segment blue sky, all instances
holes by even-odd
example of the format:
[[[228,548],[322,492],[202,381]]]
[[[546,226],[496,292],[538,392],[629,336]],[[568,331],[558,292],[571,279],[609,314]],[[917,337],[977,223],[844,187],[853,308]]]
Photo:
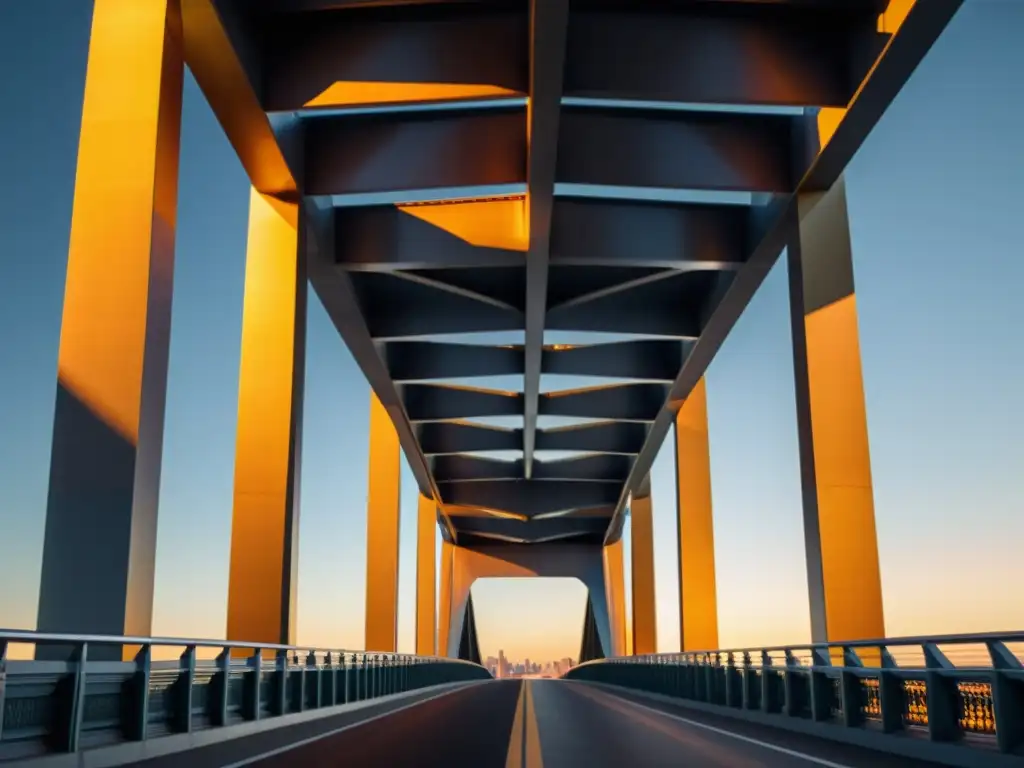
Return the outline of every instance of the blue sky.
[[[1024,278],[1019,242],[1020,190],[1024,182],[1024,99],[1016,95],[1024,65],[1024,4],[1006,0],[970,0],[854,160],[847,174],[886,617],[889,635],[1021,628],[1024,617],[1019,541],[1024,541],[1024,341],[1024,304],[1018,300]],[[0,292],[0,584],[0,626],[31,627],[35,621],[63,288],[90,14],[89,3],[66,0],[0,4]],[[160,515],[155,633],[219,638],[224,632],[248,181],[193,80],[186,78],[171,360]],[[721,635],[723,646],[802,641],[809,636],[801,531],[794,402],[784,271],[774,270],[707,373]],[[315,297],[310,302],[300,544],[299,641],[356,648],[362,645],[365,568],[367,386]],[[583,610],[582,584],[518,580],[482,582],[474,589],[483,652],[543,658],[577,654]],[[668,651],[678,644],[671,446],[653,469],[660,646]],[[399,638],[402,649],[412,649],[415,488],[407,468],[404,475]]]

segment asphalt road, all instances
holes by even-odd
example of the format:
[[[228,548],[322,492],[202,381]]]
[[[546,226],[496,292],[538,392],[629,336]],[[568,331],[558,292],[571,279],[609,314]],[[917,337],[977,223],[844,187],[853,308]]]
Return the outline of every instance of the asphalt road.
[[[355,722],[327,728],[334,732],[321,738],[307,731],[290,738],[280,732],[274,743],[260,746],[247,739],[226,751],[179,755],[174,765],[270,768],[300,768],[304,766],[359,768],[620,768],[811,768],[938,768],[932,764],[893,757],[832,742],[657,703],[643,697],[617,694],[587,684],[550,680],[484,682],[467,686],[429,700],[404,702],[398,710],[363,723]]]

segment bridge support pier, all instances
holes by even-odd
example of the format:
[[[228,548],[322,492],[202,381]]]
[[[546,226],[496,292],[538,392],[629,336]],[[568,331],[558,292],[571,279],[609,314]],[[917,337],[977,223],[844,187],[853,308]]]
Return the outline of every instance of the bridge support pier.
[[[473,583],[482,578],[538,577],[577,578],[588,588],[588,599],[604,655],[608,655],[613,647],[608,594],[606,590],[604,547],[599,545],[537,544],[528,546],[500,544],[478,548],[458,547],[445,542],[442,556],[441,607],[442,626],[440,652],[445,656],[455,658],[458,654]]]
[[[151,635],[157,524],[171,316],[182,94],[184,66],[180,11],[170,0],[142,3],[132,0],[97,0],[93,14],[79,146],[58,364],[58,376],[37,628],[42,632]],[[121,648],[90,648],[90,659],[120,658]],[[38,658],[65,658],[69,649],[39,646]]]
[[[376,394],[371,391],[367,523],[367,563],[365,649],[369,651],[395,652],[397,648],[397,616],[399,549],[401,449],[393,421]]]
[[[632,606],[632,653],[635,655],[657,653],[656,610],[653,535],[653,509],[648,480],[645,480],[646,494],[632,499],[630,508],[631,522],[631,544]]]
[[[433,499],[420,494],[418,500],[416,584],[416,643],[415,652],[420,655],[436,655],[436,554],[437,508]]]
[[[605,546],[603,551],[605,587],[607,597],[611,638],[609,656],[623,656],[627,654],[624,562],[623,542],[621,538],[614,543]]]
[[[677,500],[677,538],[679,569],[680,621],[680,649],[684,652],[719,648],[711,480],[705,378],[701,377],[676,415],[675,429]]]
[[[798,432],[812,639],[818,642],[872,638],[885,636],[866,414],[860,357],[850,235],[844,179],[840,179],[829,191],[800,197],[798,215],[792,219],[788,248],[788,259]]]
[[[251,190],[243,314],[227,625],[227,639],[289,644],[295,643],[300,465],[304,383],[307,294],[306,255],[299,208]]]

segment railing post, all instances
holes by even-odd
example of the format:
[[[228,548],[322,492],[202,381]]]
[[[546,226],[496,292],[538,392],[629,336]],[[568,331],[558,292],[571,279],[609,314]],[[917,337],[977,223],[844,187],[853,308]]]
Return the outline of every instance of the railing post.
[[[757,695],[758,689],[755,683],[756,678],[754,672],[752,664],[752,660],[748,652],[744,652],[743,661],[743,709],[755,709],[759,708],[759,703]]]
[[[0,639],[0,743],[2,743],[3,737],[6,687],[6,670],[8,649],[9,645],[7,641]]]
[[[1013,671],[1020,672],[1024,666],[1003,642],[988,642],[987,646],[992,662],[993,668],[991,686],[997,745],[1001,752],[1010,753],[1024,743],[1024,680],[1011,678],[1006,672]],[[0,691],[0,706],[2,706],[2,691]]]
[[[273,692],[274,698],[273,714],[279,716],[287,714],[290,708],[288,697],[289,684],[289,665],[288,650],[278,650],[275,654],[275,662]]]
[[[58,721],[59,727],[55,737],[55,751],[72,753],[78,751],[82,724],[87,684],[88,644],[83,642],[74,652],[71,661],[73,671],[67,683],[62,715]]]
[[[810,695],[811,717],[814,722],[824,722],[831,719],[832,689],[831,679],[823,669],[831,667],[831,657],[828,649],[812,648],[812,666],[810,672]]]
[[[798,662],[791,650],[785,650],[785,669],[783,673],[784,705],[785,715],[792,717],[799,716],[803,702],[799,686],[803,679],[797,679],[798,671]]]
[[[906,700],[902,678],[893,671],[898,666],[887,648],[883,646],[880,650],[881,664],[878,677],[879,703],[883,733],[891,734],[904,730],[903,714]]]
[[[761,658],[761,699],[760,703],[762,712],[771,714],[779,712],[780,707],[776,693],[777,689],[777,681],[773,666],[773,662],[770,656],[766,651],[762,651]]]
[[[304,701],[308,707],[319,709],[321,708],[323,699],[322,686],[323,675],[317,661],[315,651],[310,651],[307,657],[305,674],[312,676],[314,688],[311,692],[309,690],[309,686],[304,684]],[[330,655],[326,656],[326,662],[329,666]],[[312,702],[308,701],[309,694],[312,693]]]
[[[180,658],[181,672],[176,683],[178,687],[176,719],[174,730],[180,733],[189,733],[193,730],[192,725],[193,694],[196,666],[196,646],[187,646]]]
[[[129,692],[129,702],[123,711],[123,730],[127,739],[135,741],[145,740],[147,733],[149,702],[150,697],[151,645],[142,645],[134,658],[135,670],[130,681],[122,687]],[[2,702],[0,702],[0,710],[2,710]]]
[[[231,648],[223,648],[217,659],[217,666],[218,670],[213,679],[219,681],[215,686],[214,690],[215,696],[209,702],[208,710],[213,726],[223,726],[227,724],[227,716],[230,697],[231,653]]]
[[[926,673],[926,702],[928,717],[928,732],[931,740],[945,742],[958,740],[961,735],[958,714],[958,693],[956,681],[944,675],[942,671],[953,670],[953,665],[934,643],[925,643],[922,647],[925,659]]]
[[[262,660],[261,649],[256,648],[248,661],[249,670],[246,675],[243,702],[243,717],[248,720],[259,721],[261,706],[260,700],[261,694]]]

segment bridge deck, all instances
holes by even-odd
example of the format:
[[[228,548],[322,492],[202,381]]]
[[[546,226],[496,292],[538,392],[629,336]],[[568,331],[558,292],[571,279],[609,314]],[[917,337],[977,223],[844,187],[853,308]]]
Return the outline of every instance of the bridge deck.
[[[634,695],[613,693],[592,684],[550,680],[477,682],[437,696],[418,699],[384,715],[360,722],[326,726],[316,733],[285,728],[270,739],[240,740],[194,751],[187,756],[190,768],[249,765],[264,768],[295,766],[388,766],[502,768],[574,768],[578,766],[697,766],[707,768],[830,766],[834,768],[921,768],[934,765],[707,714]],[[181,765],[181,754],[139,764],[148,768]]]

